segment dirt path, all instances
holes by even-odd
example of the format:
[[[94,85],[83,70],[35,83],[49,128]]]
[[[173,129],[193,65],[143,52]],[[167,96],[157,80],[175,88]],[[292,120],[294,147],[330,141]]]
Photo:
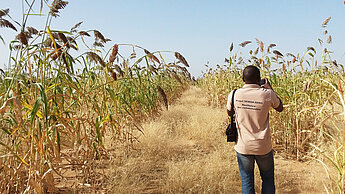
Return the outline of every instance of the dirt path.
[[[226,115],[224,109],[209,108],[205,93],[198,88],[191,88],[185,92],[176,104],[171,106],[168,111],[164,111],[161,115],[154,120],[144,123],[144,136],[140,137],[140,143],[135,145],[136,150],[132,151],[130,155],[115,163],[117,167],[112,171],[111,190],[115,193],[240,193],[240,178],[233,143],[227,143],[224,134]],[[324,193],[323,182],[326,178],[322,166],[313,161],[304,163],[284,159],[276,154],[275,159],[276,181],[277,193]],[[260,177],[256,166],[255,175],[256,191],[260,193]]]

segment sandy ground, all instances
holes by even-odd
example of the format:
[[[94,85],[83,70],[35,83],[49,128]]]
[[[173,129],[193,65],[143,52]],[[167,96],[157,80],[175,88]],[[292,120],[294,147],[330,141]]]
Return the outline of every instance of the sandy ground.
[[[183,93],[179,100],[166,111],[156,118],[143,124],[144,134],[134,146],[135,149],[130,152],[128,156],[114,161],[109,182],[111,193],[241,193],[240,178],[233,143],[227,143],[224,133],[226,122],[226,109],[211,108],[208,104],[206,94],[199,89],[193,87]],[[301,162],[285,159],[276,152],[275,157],[275,176],[277,193],[325,193],[324,186],[327,180],[324,170],[320,164],[315,161]],[[256,192],[260,193],[261,181],[257,165],[255,171],[255,184]]]

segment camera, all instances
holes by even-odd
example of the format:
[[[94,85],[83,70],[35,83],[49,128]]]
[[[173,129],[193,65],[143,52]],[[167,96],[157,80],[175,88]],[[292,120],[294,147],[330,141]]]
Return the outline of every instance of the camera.
[[[261,86],[265,84],[266,83],[266,79],[262,79],[261,78],[260,83]],[[267,78],[267,82],[269,86],[270,84],[270,83]]]

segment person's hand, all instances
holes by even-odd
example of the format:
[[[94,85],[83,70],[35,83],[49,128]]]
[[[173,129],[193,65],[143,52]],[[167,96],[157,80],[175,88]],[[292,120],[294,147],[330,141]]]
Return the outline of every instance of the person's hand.
[[[267,78],[263,78],[265,79],[265,84],[261,85],[262,87],[268,89],[272,89],[272,88]]]

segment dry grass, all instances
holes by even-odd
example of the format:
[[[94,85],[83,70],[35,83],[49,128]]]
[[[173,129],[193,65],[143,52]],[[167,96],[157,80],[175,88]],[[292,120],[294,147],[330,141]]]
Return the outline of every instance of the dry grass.
[[[157,118],[143,124],[145,135],[139,138],[139,142],[127,157],[116,157],[109,181],[110,189],[113,193],[240,193],[240,178],[233,144],[226,143],[224,132],[226,113],[223,109],[211,108],[208,103],[206,94],[199,89],[192,88],[183,94],[180,100]],[[302,163],[290,160],[285,160],[279,156],[275,155],[276,169],[276,181],[277,193],[318,193],[323,191],[323,181],[327,181],[322,166],[313,161]],[[259,173],[256,167],[256,190],[260,192],[260,180]]]

